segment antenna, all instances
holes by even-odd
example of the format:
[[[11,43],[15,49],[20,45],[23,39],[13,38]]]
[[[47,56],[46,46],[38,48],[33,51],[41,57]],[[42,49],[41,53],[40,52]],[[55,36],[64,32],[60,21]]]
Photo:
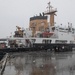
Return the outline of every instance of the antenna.
[[[50,13],[50,9],[51,5],[50,7],[50,1],[48,4],[49,11]]]
[[[53,7],[49,4],[51,3],[49,1],[47,8],[49,8],[49,13],[50,11],[50,9],[51,11]]]
[[[54,16],[57,14],[55,14],[57,11],[57,9],[54,9],[50,4],[50,2],[48,2],[48,7],[47,5],[48,11],[44,13],[46,14],[44,15],[49,15],[50,17],[50,25],[51,27],[54,26]]]

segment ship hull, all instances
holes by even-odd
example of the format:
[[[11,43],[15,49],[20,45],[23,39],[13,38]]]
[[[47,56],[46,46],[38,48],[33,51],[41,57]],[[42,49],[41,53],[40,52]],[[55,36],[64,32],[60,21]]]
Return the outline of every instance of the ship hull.
[[[33,46],[32,47],[18,48],[8,48],[0,49],[0,52],[8,52],[6,53],[13,52],[20,52],[33,51],[48,51],[61,52],[72,51],[73,49],[74,47],[75,49],[75,44],[43,44],[37,43],[39,44],[33,44]]]
[[[75,48],[75,44],[54,44],[56,43],[52,44],[45,44],[41,43],[43,44],[39,43],[38,44],[34,44],[33,46],[38,49],[43,50],[48,50],[56,52],[60,52],[71,51]]]

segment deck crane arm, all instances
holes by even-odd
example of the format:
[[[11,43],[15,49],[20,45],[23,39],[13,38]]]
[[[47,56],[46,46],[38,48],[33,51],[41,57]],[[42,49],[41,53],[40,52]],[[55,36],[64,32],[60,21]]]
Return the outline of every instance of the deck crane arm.
[[[21,28],[22,27],[16,26],[18,31],[19,35],[23,36],[23,32]]]

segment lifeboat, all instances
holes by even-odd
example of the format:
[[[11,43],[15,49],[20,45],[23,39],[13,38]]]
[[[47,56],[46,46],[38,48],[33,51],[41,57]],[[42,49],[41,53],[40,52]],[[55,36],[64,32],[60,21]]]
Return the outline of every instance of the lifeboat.
[[[44,32],[43,35],[45,37],[54,35],[53,34],[53,32]]]

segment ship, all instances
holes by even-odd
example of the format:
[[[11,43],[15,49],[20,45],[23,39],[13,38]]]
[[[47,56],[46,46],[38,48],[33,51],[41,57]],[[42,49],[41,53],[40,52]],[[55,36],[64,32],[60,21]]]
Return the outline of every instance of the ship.
[[[55,24],[56,22],[54,20],[56,15],[57,9],[52,7],[51,4],[51,2],[49,2],[48,4],[48,8],[47,6],[48,10],[47,11],[42,13],[42,14],[40,13],[38,17],[37,15],[30,18],[30,24],[28,29],[22,28],[18,26],[16,26],[17,30],[15,32],[14,36],[11,36],[7,38],[5,38],[5,41],[7,41],[7,45],[6,43],[7,46],[4,47],[4,45],[1,46],[5,48],[2,48],[0,51],[4,50],[3,51],[11,52],[22,51],[44,51],[44,50],[48,51],[61,52],[70,51],[74,50],[75,46],[75,28],[71,25],[73,24],[68,22],[68,26],[67,27],[57,26]]]

